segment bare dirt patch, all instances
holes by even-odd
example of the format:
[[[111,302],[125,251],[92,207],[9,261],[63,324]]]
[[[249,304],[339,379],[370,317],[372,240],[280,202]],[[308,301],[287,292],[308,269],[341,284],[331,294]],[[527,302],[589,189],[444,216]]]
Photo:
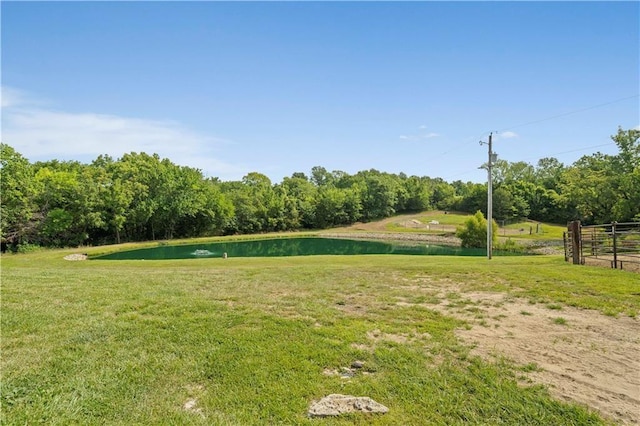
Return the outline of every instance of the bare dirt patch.
[[[617,260],[618,268],[628,271],[636,272],[640,272],[640,254],[635,254],[631,255],[618,255]],[[612,268],[614,264],[614,260],[612,255],[608,256],[599,256],[601,257],[588,256],[584,258],[584,263],[587,265],[604,267],[608,268]]]
[[[470,329],[460,329],[457,333],[462,340],[475,346],[472,352],[488,359],[505,357],[533,371],[523,372],[531,383],[547,384],[552,395],[560,399],[584,404],[622,424],[640,424],[640,321],[634,318],[624,317],[617,318],[606,316],[594,311],[554,305],[531,304],[504,294],[484,293],[460,293],[461,299],[454,301],[445,301],[438,305],[428,305],[432,309],[466,320],[473,325]]]
[[[81,261],[89,259],[87,258],[89,257],[85,254],[69,254],[71,255],[64,256],[64,260],[73,261]]]

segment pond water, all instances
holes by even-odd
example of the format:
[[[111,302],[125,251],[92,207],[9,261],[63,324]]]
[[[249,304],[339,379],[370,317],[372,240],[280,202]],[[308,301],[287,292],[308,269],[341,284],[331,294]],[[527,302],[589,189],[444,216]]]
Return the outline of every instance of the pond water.
[[[399,254],[406,255],[447,255],[480,256],[486,255],[486,249],[464,249],[459,247],[443,246],[428,244],[406,244],[390,242],[324,238],[316,237],[307,237],[303,238],[282,238],[258,240],[248,240],[186,245],[163,246],[118,252],[93,258],[108,260],[143,260],[211,258],[232,257],[269,257],[323,255]],[[494,252],[495,256],[503,254]]]

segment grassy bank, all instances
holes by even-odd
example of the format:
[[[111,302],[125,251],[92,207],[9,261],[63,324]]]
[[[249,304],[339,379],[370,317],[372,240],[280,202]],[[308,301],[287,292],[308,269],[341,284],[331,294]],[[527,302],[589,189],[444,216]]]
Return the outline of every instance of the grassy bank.
[[[423,233],[430,234],[448,234],[455,233],[456,229],[464,225],[471,215],[467,213],[436,211],[427,211],[410,215],[402,215],[386,219],[377,223],[385,223],[384,230],[391,232]],[[521,222],[508,224],[503,226],[499,220],[500,227],[496,231],[499,237],[506,238],[533,240],[544,240],[562,241],[566,227],[558,224],[544,223],[526,220]],[[375,221],[372,226],[377,226]]]
[[[321,420],[322,424],[600,424],[603,420],[582,408],[553,400],[541,386],[520,387],[516,379],[522,366],[486,362],[469,355],[469,348],[457,341],[453,330],[466,324],[424,307],[424,303],[432,303],[470,291],[499,291],[526,298],[532,303],[562,304],[597,310],[612,315],[636,315],[640,307],[636,274],[607,269],[573,266],[551,257],[496,258],[490,262],[483,258],[408,256],[379,256],[205,259],[180,261],[96,261],[68,262],[61,258],[70,251],[48,251],[2,258],[2,424],[205,424],[209,425],[316,424],[321,421],[305,417],[310,402],[331,393],[366,395],[391,408],[384,416],[351,415],[345,418]],[[347,380],[336,373],[356,360],[364,361],[364,368]],[[446,297],[420,290],[424,282],[441,286]],[[401,304],[397,301],[414,301],[420,305]]]

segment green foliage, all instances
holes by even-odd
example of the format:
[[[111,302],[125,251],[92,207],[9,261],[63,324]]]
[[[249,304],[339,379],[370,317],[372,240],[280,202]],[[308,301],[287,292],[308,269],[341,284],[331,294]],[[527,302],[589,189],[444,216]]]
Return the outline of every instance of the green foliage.
[[[353,215],[358,217],[361,209],[357,195],[354,191],[337,188],[329,186],[319,188],[314,207],[315,213],[315,223],[318,228],[325,228],[333,226],[347,224],[355,222]]]
[[[557,317],[553,319],[553,323],[559,325],[567,325],[567,321],[565,318],[561,317]]]
[[[433,188],[430,200],[430,205],[440,210],[448,210],[453,208],[456,204],[458,200],[456,197],[456,191],[454,187],[440,178],[437,178],[431,181],[431,187]]]
[[[475,214],[465,221],[464,225],[457,230],[456,234],[462,241],[462,247],[479,248],[487,247],[487,221],[481,211],[477,211]],[[497,240],[497,232],[498,226],[494,219],[493,223],[492,234],[492,240],[494,244]]]
[[[35,244],[31,244],[27,242],[23,242],[17,246],[17,253],[23,254],[35,252],[42,250],[41,246]]]
[[[0,142],[0,194],[1,198],[0,209],[0,232],[2,240],[18,244],[35,233],[34,225],[32,221],[34,217],[36,208],[34,203],[35,187],[33,168],[29,161],[11,147]]]
[[[640,213],[640,160],[640,130],[632,129],[628,130],[618,129],[618,133],[611,138],[618,146],[620,150],[619,154],[614,156],[598,153],[588,156],[584,156],[564,172],[559,184],[564,196],[575,207],[574,218],[579,219],[586,223],[605,223],[615,221],[623,222],[631,220]]]
[[[517,162],[511,163],[505,160],[498,160],[492,169],[493,178],[494,184],[499,185],[504,184],[508,184],[521,181],[532,181],[535,174],[535,168],[526,162]]]
[[[614,168],[620,171],[616,177],[614,184],[618,193],[617,199],[614,208],[614,216],[620,221],[626,221],[632,218],[640,216],[640,173],[640,130],[635,129],[625,130],[619,128],[617,134],[611,138],[619,146],[620,152],[615,158],[614,163]]]
[[[32,164],[8,145],[0,144],[1,179],[0,230],[2,239],[15,247],[24,242],[49,246],[68,246],[228,234],[257,233],[306,229],[316,229],[381,219],[400,213],[416,212],[434,208],[471,213],[487,211],[486,184],[456,181],[450,184],[440,179],[387,173],[372,169],[351,175],[340,170],[329,171],[320,166],[313,167],[309,178],[303,173],[296,173],[275,184],[264,174],[251,172],[238,182],[220,182],[217,178],[205,179],[200,170],[177,165],[155,154],[129,153],[116,160],[102,155],[88,165],[72,161],[49,161]],[[619,129],[612,139],[620,147],[617,155],[595,154],[583,157],[567,168],[555,158],[542,158],[535,167],[523,162],[498,161],[494,169],[493,217],[506,222],[527,218],[543,222],[562,223],[575,219],[588,223],[622,222],[640,219],[640,131]],[[475,234],[472,245],[480,245],[484,239]]]
[[[316,215],[315,202],[318,190],[316,186],[311,182],[307,178],[303,173],[294,173],[292,177],[285,177],[281,185],[287,195],[289,204],[291,210],[296,212],[296,217],[291,220],[290,229],[304,228],[308,229],[316,226]]]
[[[362,180],[364,189],[362,193],[362,198],[363,220],[369,221],[390,216],[397,212],[397,204],[399,200],[398,193],[402,189],[394,178],[387,174],[374,170],[370,170],[365,172],[359,172],[357,176]]]
[[[486,184],[481,184],[469,182],[465,183],[459,181],[452,184],[456,186],[456,190],[459,195],[458,203],[455,206],[455,210],[465,212],[473,213],[477,211],[487,212],[487,188]]]
[[[523,252],[527,249],[526,248],[518,244],[510,238],[507,239],[500,243],[496,243],[495,245],[495,249],[508,252]],[[485,234],[485,239],[486,237],[486,232]]]
[[[500,220],[515,218],[525,218],[529,216],[530,211],[528,203],[521,197],[517,195],[507,187],[498,187],[493,193],[493,209],[494,217]]]

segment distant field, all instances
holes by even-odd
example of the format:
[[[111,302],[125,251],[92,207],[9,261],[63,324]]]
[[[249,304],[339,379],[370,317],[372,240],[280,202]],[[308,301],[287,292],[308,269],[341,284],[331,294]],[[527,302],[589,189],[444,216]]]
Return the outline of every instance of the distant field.
[[[463,213],[436,211],[431,211],[429,212],[424,212],[419,216],[419,220],[424,223],[427,224],[432,221],[436,221],[441,224],[448,225],[462,225],[472,214]]]
[[[608,424],[597,412],[553,397],[535,378],[545,370],[535,359],[516,362],[508,358],[486,358],[471,351],[474,345],[458,335],[465,331],[521,333],[512,320],[531,320],[552,330],[527,339],[547,342],[544,351],[554,350],[549,336],[570,338],[580,324],[576,315],[589,315],[615,324],[604,329],[625,330],[634,326],[640,306],[636,273],[570,265],[557,256],[509,257],[492,259],[436,256],[321,256],[278,258],[197,259],[181,261],[64,261],[63,255],[80,252],[94,253],[109,251],[108,247],[77,250],[54,250],[2,257],[2,387],[0,424],[150,424],[259,425],[265,424],[326,425],[368,424],[389,425],[458,424]],[[337,419],[308,419],[306,412],[311,402],[332,393],[368,396],[390,408],[388,414],[376,416],[356,414]],[[340,374],[358,359],[365,366],[344,379]],[[510,306],[515,314],[489,312]],[[602,349],[586,344],[585,348],[598,355]]]
[[[370,223],[358,224],[345,228],[351,230],[399,232],[404,232],[434,234],[451,234],[456,232],[457,227],[462,226],[471,215],[466,213],[437,211],[430,211],[412,214],[400,215]],[[562,225],[536,222],[532,221],[525,221],[498,227],[498,237],[509,237],[514,239],[549,240],[562,240],[566,227]]]
[[[519,238],[532,239],[553,239],[562,240],[563,234],[567,229],[566,226],[555,224],[544,223],[529,221],[506,225],[506,226],[500,228],[499,232],[499,236],[511,236]]]

